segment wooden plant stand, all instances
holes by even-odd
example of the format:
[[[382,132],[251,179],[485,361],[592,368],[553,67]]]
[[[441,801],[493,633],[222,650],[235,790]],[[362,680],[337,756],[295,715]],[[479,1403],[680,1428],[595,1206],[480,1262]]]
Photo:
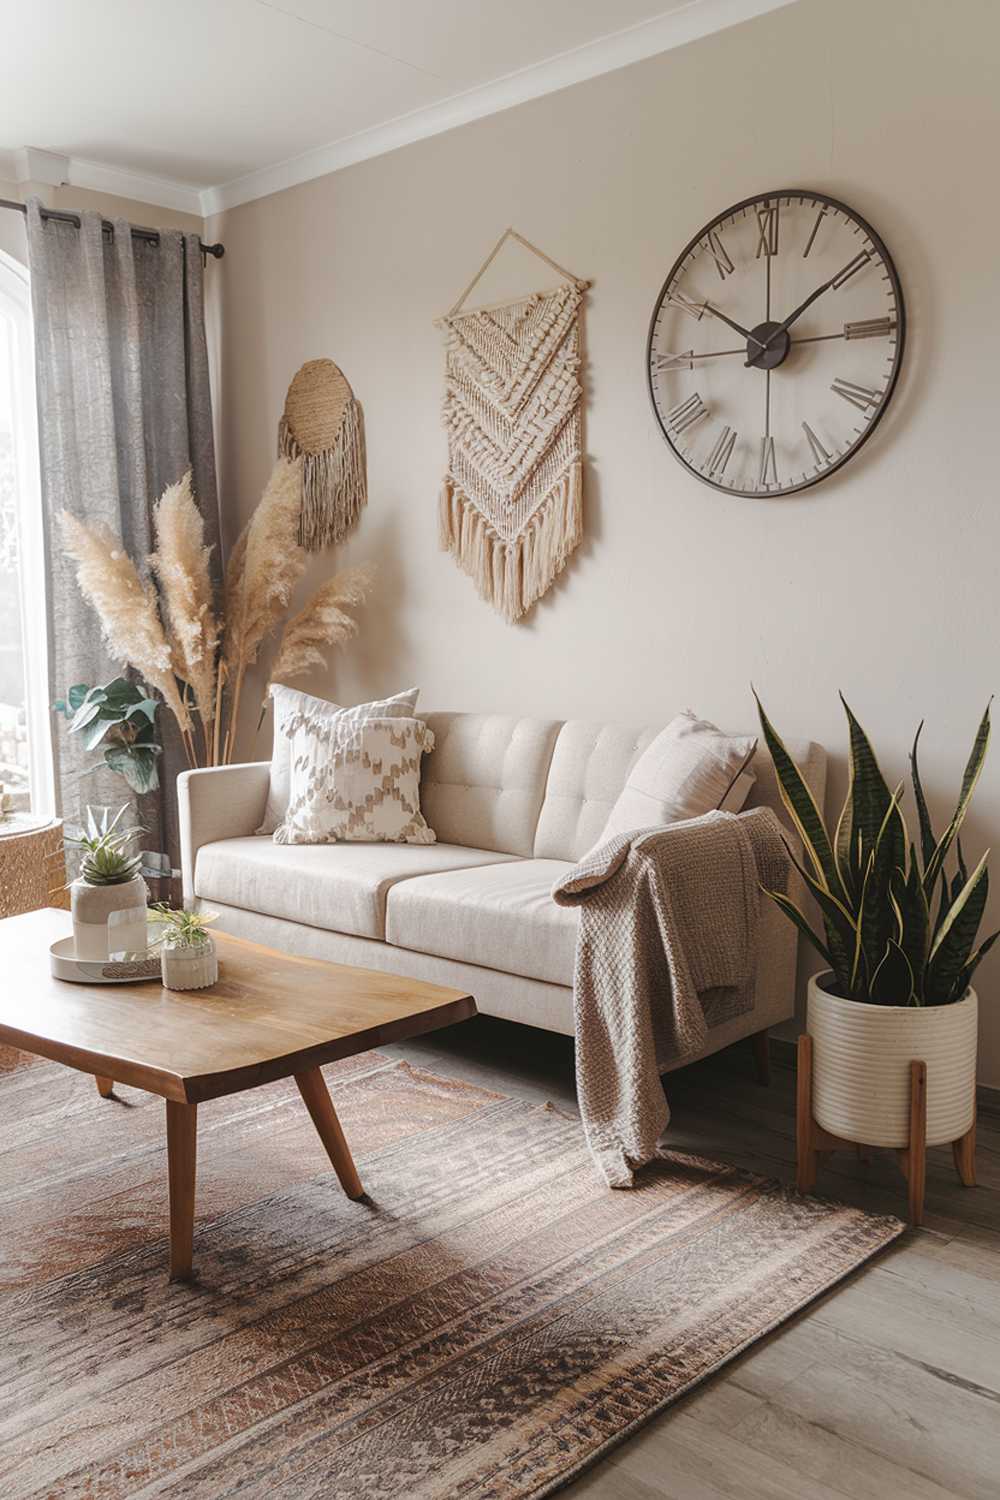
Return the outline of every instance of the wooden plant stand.
[[[796,1135],[797,1145],[797,1188],[802,1193],[812,1192],[815,1187],[819,1154],[839,1150],[855,1150],[862,1156],[868,1151],[868,1146],[832,1134],[816,1123],[812,1111],[812,1076],[813,1040],[810,1034],[803,1034],[798,1038]],[[910,1064],[910,1113],[908,1146],[895,1152],[908,1186],[908,1219],[916,1227],[923,1222],[926,1173],[926,1107],[927,1069],[925,1061],[913,1060]],[[975,1153],[976,1117],[967,1133],[951,1144],[957,1173],[964,1186],[975,1186]]]

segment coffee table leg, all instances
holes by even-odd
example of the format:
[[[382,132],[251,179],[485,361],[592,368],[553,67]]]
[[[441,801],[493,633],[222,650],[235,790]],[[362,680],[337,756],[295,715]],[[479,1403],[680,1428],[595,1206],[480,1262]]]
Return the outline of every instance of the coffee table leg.
[[[170,1215],[170,1280],[182,1280],[191,1278],[196,1165],[197,1106],[167,1099],[166,1105]]]
[[[107,1098],[111,1095],[114,1085],[114,1081],[112,1078],[96,1075],[95,1079],[98,1091],[102,1098]]]
[[[319,1135],[325,1147],[345,1193],[353,1200],[365,1195],[352,1155],[328,1092],[321,1070],[317,1067],[295,1075],[295,1080]]]

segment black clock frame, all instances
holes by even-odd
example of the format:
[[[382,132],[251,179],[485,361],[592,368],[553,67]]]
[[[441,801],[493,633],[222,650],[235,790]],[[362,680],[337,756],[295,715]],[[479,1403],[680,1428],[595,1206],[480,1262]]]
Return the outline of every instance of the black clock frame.
[[[708,222],[686,245],[673,264],[659,291],[651,316],[646,344],[646,381],[650,402],[657,425],[670,452],[686,471],[706,485],[727,495],[743,498],[781,499],[809,488],[829,478],[860,452],[879,424],[894,392],[902,365],[906,334],[906,314],[901,282],[894,262],[884,242],[866,219],[845,203],[815,190],[798,188],[786,188],[753,195],[731,206]],[[853,446],[834,463],[812,478],[774,493],[759,489],[743,490],[710,479],[687,461],[673,444],[664,425],[655,397],[652,375],[653,340],[658,316],[668,289],[691,251],[704,240],[707,231],[728,217],[769,199],[797,198],[815,201],[847,214],[871,239],[883,261],[891,279],[897,303],[897,352],[885,393],[864,432]]]

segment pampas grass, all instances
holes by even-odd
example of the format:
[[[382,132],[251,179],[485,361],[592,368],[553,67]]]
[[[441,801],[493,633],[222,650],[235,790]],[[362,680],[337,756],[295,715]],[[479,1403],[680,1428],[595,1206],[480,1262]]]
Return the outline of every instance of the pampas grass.
[[[143,577],[118,538],[104,524],[89,525],[64,511],[61,520],[66,552],[76,562],[79,587],[98,614],[109,649],[118,660],[136,670],[159,693],[177,721],[190,765],[228,763],[234,751],[241,691],[246,672],[256,664],[263,641],[278,628],[307,560],[298,540],[301,508],[301,459],[279,458],[257,507],[232,550],[226,569],[220,611],[216,604],[202,518],[193,495],[190,472],[166,490],[154,510],[156,549],[145,561],[160,586]],[[295,675],[326,660],[322,650],[341,645],[357,632],[357,623],[346,611],[365,600],[373,578],[368,568],[351,568],[321,587],[284,629],[272,674]],[[200,759],[196,745],[192,707],[197,710],[203,748]],[[226,707],[228,726],[224,737],[221,730]]]
[[[175,652],[167,638],[158,610],[156,591],[151,584],[140,578],[137,568],[125,552],[121,541],[103,522],[87,526],[65,510],[59,515],[66,553],[77,563],[77,580],[82,592],[97,612],[109,651],[123,664],[131,665],[150,685],[158,689],[177,720],[189,758],[194,764],[190,747],[192,724],[190,713],[178,689],[174,674]]]
[[[227,571],[227,595],[231,595],[236,628],[227,628],[224,655],[226,673],[231,687],[231,711],[223,760],[230,761],[235,744],[241,693],[246,671],[256,663],[262,641],[273,631],[288,607],[293,588],[305,569],[307,557],[298,540],[301,505],[301,459],[278,458],[264,494],[239,539],[233,554],[239,561]]]
[[[216,658],[219,636],[210,566],[211,547],[205,545],[204,522],[193,496],[190,469],[179,483],[168,487],[153,510],[157,549],[148,560],[160,583],[161,600],[175,653],[174,671],[190,688],[200,716],[206,751],[208,755],[216,709]]]
[[[358,632],[359,624],[346,610],[364,603],[374,581],[374,571],[369,565],[351,567],[336,575],[312,595],[302,610],[286,623],[272,665],[262,704],[262,713],[272,683],[301,675],[316,666],[326,666],[328,651],[344,644]]]

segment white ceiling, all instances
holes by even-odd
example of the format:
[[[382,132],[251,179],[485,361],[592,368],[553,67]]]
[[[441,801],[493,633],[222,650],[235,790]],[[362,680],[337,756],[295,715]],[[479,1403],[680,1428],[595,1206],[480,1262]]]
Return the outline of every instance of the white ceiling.
[[[778,6],[790,0],[0,0],[0,176],[13,175],[13,153],[26,146],[69,156],[68,181],[203,213],[235,204],[646,56]]]

